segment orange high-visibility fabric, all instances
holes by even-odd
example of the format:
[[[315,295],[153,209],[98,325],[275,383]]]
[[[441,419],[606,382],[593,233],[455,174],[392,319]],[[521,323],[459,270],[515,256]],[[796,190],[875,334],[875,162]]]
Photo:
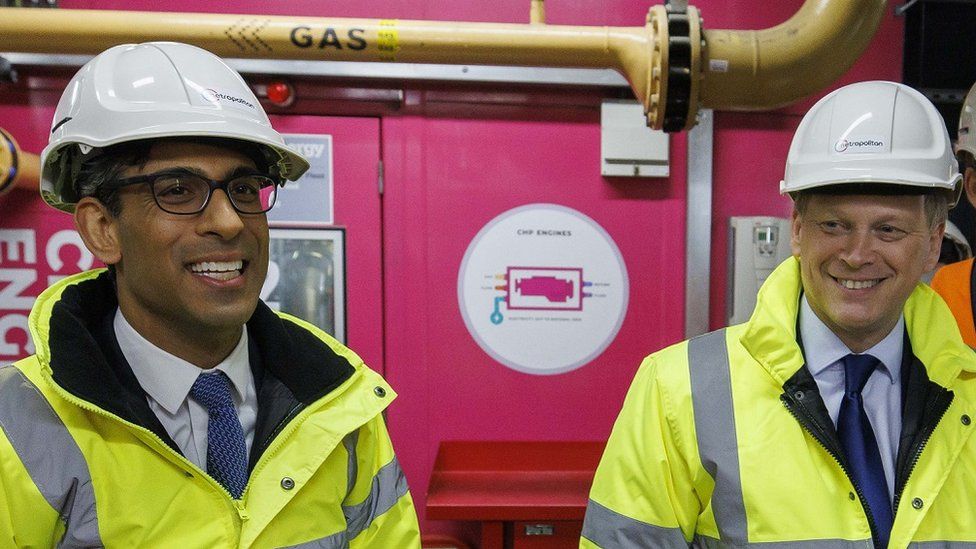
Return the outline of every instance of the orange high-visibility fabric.
[[[931,283],[932,288],[946,301],[956,321],[964,341],[971,347],[976,347],[976,325],[973,314],[971,296],[971,274],[974,260],[971,258],[967,260],[947,265],[939,269],[935,274]]]

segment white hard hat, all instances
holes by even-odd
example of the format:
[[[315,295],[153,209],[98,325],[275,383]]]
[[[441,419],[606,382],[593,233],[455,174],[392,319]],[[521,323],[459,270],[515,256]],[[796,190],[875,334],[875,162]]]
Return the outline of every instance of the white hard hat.
[[[856,183],[901,185],[946,190],[951,208],[958,199],[961,189],[960,176],[944,121],[932,103],[916,90],[899,83],[880,81],[854,83],[834,91],[815,104],[803,118],[795,134],[788,154],[785,175],[780,185],[780,192],[784,194],[808,189]]]
[[[41,195],[52,207],[71,212],[78,198],[73,179],[83,159],[100,148],[129,141],[168,137],[217,137],[254,143],[262,149],[271,167],[284,179],[295,180],[309,168],[308,160],[285,145],[282,136],[271,127],[269,119],[254,94],[238,73],[212,53],[194,46],[171,42],[152,42],[117,46],[104,51],[82,67],[69,83],[56,109],[48,145],[41,153]]]
[[[974,85],[967,94],[963,103],[963,107],[960,113],[956,145],[955,150],[957,154],[961,151],[965,151],[976,157],[976,85]]]
[[[943,237],[943,241],[949,241],[955,249],[959,257],[959,260],[964,260],[973,256],[971,247],[967,239],[956,225],[951,221],[947,221]]]

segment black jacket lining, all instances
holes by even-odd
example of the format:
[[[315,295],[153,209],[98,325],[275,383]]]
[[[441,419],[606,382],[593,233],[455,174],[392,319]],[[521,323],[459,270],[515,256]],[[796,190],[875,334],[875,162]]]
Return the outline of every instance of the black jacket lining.
[[[149,429],[175,450],[180,452],[148,405],[145,392],[139,384],[119,346],[114,333],[113,318],[118,305],[113,282],[107,272],[65,289],[60,300],[52,308],[49,341],[53,379],[66,391],[128,421]],[[252,467],[266,447],[270,437],[295,408],[310,404],[334,390],[353,374],[353,366],[310,332],[295,324],[282,319],[261,301],[248,323],[250,364],[258,394],[258,412],[250,461]]]
[[[912,453],[923,441],[919,440],[926,426],[932,427],[941,417],[944,412],[944,407],[930,405],[946,393],[952,393],[945,388],[931,381],[922,362],[915,356],[906,330],[903,337],[903,355],[901,367],[901,386],[902,422],[895,466],[895,494],[901,493],[911,468],[909,460],[913,458]],[[834,448],[840,449],[841,445],[834,426],[819,391],[816,381],[805,364],[784,384],[784,392],[803,391],[807,396],[805,404],[814,422],[821,427]],[[797,340],[802,353],[804,348],[799,329],[797,328]]]

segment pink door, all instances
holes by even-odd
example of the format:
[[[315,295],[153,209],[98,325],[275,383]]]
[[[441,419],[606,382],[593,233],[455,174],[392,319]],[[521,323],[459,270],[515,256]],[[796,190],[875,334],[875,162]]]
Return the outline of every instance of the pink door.
[[[380,141],[380,118],[315,116],[272,116],[272,123],[279,132],[289,134],[330,134],[332,138],[334,217],[334,225],[345,228],[345,258],[347,344],[374,370],[384,373],[383,326],[383,293],[381,277],[382,246],[381,239],[381,197],[379,187]]]
[[[597,108],[567,122],[405,117],[383,119],[383,152],[385,168],[384,223],[386,297],[387,377],[401,395],[387,416],[397,449],[422,516],[427,484],[439,443],[446,440],[605,441],[631,379],[645,354],[682,339],[683,273],[685,190],[685,136],[672,137],[671,179],[602,178],[599,170],[600,132]],[[602,227],[619,248],[630,277],[629,302],[620,330],[605,350],[579,369],[552,375],[531,375],[505,366],[483,350],[467,329],[459,305],[458,279],[465,252],[478,232],[501,213],[534,203],[552,204],[580,212]],[[439,521],[423,521],[424,532],[456,535],[466,540],[477,539],[477,531]],[[524,227],[532,230],[553,229],[540,220]]]

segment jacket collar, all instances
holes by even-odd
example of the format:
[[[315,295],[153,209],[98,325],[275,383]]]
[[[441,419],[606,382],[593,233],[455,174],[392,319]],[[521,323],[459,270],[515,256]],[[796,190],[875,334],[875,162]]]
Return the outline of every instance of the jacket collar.
[[[59,282],[40,295],[31,313],[29,324],[41,365],[57,383],[70,393],[136,423],[145,424],[144,396],[122,355],[111,331],[111,320],[117,307],[114,285],[107,271],[97,270],[70,277]],[[356,369],[350,359],[359,360],[352,352],[340,355],[322,340],[324,334],[307,325],[280,317],[260,301],[247,325],[252,352],[257,351],[256,359],[267,372],[282,382],[298,401],[306,405],[329,393],[351,377]]]
[[[781,386],[805,364],[802,351],[797,341],[796,324],[802,287],[798,257],[789,257],[770,275],[759,291],[756,307],[739,341],[753,358],[762,365]],[[918,284],[904,306],[906,329],[914,354],[926,368],[929,379],[949,389],[962,372],[976,373],[976,357],[971,349],[962,342],[957,330],[945,328],[956,324],[946,304],[927,285]],[[939,364],[938,368],[932,368],[931,364]]]

